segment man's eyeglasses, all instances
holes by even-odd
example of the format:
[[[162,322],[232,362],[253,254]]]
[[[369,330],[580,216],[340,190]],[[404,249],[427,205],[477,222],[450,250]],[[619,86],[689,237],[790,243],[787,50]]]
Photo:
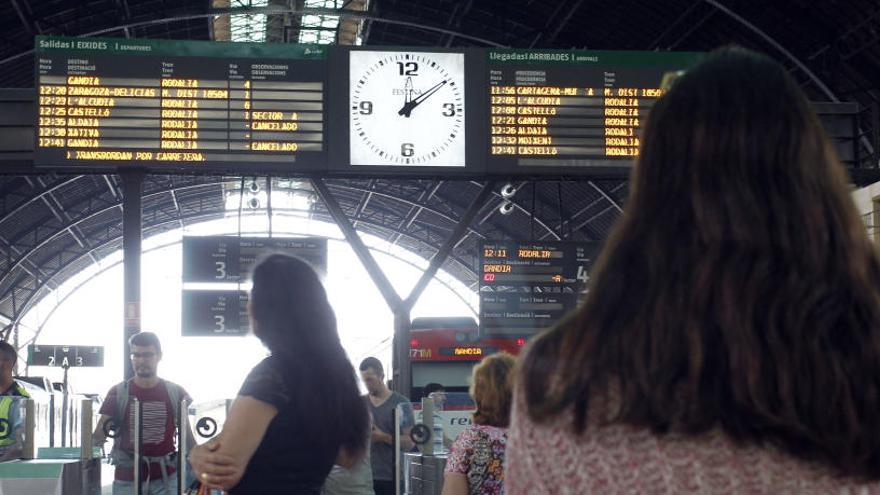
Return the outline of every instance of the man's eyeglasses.
[[[150,359],[156,356],[156,352],[132,352],[130,355],[131,359]]]

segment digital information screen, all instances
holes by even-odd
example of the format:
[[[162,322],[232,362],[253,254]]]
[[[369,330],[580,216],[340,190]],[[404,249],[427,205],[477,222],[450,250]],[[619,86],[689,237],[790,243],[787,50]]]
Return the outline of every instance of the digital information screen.
[[[601,246],[597,243],[557,242],[494,242],[488,241],[483,244],[481,255],[480,302],[480,330],[483,335],[516,335],[529,336],[555,324],[564,314],[575,308],[589,281],[589,272]]]
[[[327,272],[327,238],[283,238],[220,236],[183,237],[183,256],[182,271],[183,283],[238,282],[246,278],[258,257],[267,252],[281,252],[298,257],[309,263],[316,270],[322,273]]]
[[[28,348],[27,364],[30,366],[69,367],[100,367],[104,366],[104,348],[101,346],[78,346],[56,345],[43,345],[31,344]]]
[[[489,172],[515,171],[530,168],[538,172],[552,168],[574,169],[588,167],[627,167],[638,154],[641,128],[648,110],[662,93],[660,87],[664,74],[685,69],[698,60],[701,54],[681,52],[630,52],[492,49],[487,51],[487,63],[489,94],[489,155],[487,167]]]
[[[326,47],[313,45],[284,45],[131,39],[36,37],[36,124],[34,161],[37,166],[117,167],[128,166],[178,169],[248,167],[257,166],[261,169],[308,170],[325,166],[324,91],[327,74]]]
[[[232,290],[193,290],[183,289],[182,294],[182,303],[181,310],[182,318],[182,336],[227,336],[246,335],[249,330],[249,321],[247,311],[248,295],[246,291]]]

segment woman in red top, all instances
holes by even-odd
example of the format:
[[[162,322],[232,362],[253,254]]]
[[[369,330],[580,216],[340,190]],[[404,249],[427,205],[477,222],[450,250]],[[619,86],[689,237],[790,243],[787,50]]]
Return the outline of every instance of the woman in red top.
[[[597,263],[588,295],[576,314],[534,340],[522,359],[507,452],[506,493],[880,493],[880,262],[850,197],[846,175],[805,96],[783,67],[765,57],[740,49],[728,49],[715,53],[675,82],[649,114],[626,208]]]

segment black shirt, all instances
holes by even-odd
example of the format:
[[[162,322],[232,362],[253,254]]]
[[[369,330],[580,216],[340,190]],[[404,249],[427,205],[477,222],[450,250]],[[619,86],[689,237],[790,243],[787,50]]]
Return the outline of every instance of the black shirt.
[[[297,397],[292,393],[281,372],[276,357],[270,356],[257,365],[250,373],[239,391],[239,395],[249,396],[272,405],[278,410],[278,414],[272,419],[262,440],[250,461],[240,482],[229,492],[234,495],[253,494],[318,494],[324,481],[331,469],[339,449],[338,442],[331,440],[333,425],[322,425],[304,424],[302,409],[311,406],[307,397]]]

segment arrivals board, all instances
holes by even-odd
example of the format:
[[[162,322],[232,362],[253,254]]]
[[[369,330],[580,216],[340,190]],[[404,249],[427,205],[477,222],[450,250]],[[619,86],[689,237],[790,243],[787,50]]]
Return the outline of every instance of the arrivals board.
[[[481,249],[480,304],[480,330],[483,335],[514,335],[528,336],[553,325],[566,313],[575,308],[589,281],[589,272],[599,251],[599,243],[486,241]]]
[[[181,328],[183,336],[225,336],[246,335],[249,329],[249,321],[247,311],[248,294],[244,291],[232,290],[190,290],[184,289],[182,293],[181,310]]]
[[[303,238],[267,237],[206,236],[183,237],[183,274],[183,283],[239,282],[245,279],[259,256],[272,252],[289,254],[300,258],[307,262],[316,270],[326,274],[327,266],[327,239],[314,237]]]
[[[640,135],[647,113],[663,92],[661,85],[664,75],[683,70],[699,60],[700,54],[684,52],[616,52],[608,51],[491,49],[487,51],[488,97],[488,157],[487,168],[489,173],[559,172],[577,174],[589,169],[630,166],[639,151]]]
[[[69,367],[102,367],[104,363],[104,348],[100,346],[51,345],[31,344],[28,348],[27,365],[32,366],[43,366],[68,368]]]
[[[216,169],[306,171],[324,166],[327,157],[324,135],[324,110],[327,48],[323,46],[128,39],[71,38],[38,36],[35,41],[36,61],[36,99],[35,165],[62,167],[132,167],[175,170]]]

